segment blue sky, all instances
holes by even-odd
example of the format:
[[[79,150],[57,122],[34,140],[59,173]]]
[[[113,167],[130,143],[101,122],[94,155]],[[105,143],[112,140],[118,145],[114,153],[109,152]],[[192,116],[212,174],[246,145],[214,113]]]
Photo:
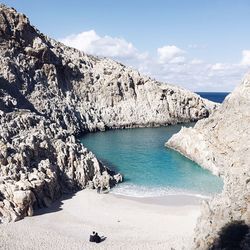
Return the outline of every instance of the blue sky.
[[[250,65],[250,35],[248,31],[250,23],[250,1],[241,0],[235,1],[231,0],[187,0],[129,0],[125,1],[111,0],[91,0],[53,1],[7,0],[1,2],[13,7],[27,15],[32,23],[40,30],[51,37],[59,39],[69,45],[99,56],[109,56],[128,65],[135,67],[144,73],[163,81],[171,82],[196,91],[231,91],[240,80],[245,72],[247,72]]]

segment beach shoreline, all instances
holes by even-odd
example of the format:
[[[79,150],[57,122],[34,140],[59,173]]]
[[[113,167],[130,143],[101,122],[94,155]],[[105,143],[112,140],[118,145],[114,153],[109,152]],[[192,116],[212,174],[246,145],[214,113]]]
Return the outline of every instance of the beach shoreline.
[[[173,194],[162,196],[142,197],[136,197],[124,195],[113,193],[109,194],[120,199],[123,199],[133,201],[140,203],[155,205],[168,206],[172,207],[179,206],[185,206],[200,205],[202,201],[203,200],[207,200],[211,198],[209,197],[200,197],[195,195],[183,194]]]
[[[35,215],[14,223],[0,225],[0,232],[1,238],[0,245],[0,249],[105,249],[190,249],[193,239],[193,233],[197,219],[200,213],[200,207],[197,203],[198,201],[186,196],[186,201],[183,196],[169,198],[169,202],[166,202],[166,197],[146,198],[134,198],[111,194],[97,194],[95,190],[84,190],[76,193],[72,196],[66,196],[59,201],[53,203],[51,207],[38,210]],[[106,240],[99,244],[89,243],[88,238],[92,231],[97,231],[102,236],[107,236]]]

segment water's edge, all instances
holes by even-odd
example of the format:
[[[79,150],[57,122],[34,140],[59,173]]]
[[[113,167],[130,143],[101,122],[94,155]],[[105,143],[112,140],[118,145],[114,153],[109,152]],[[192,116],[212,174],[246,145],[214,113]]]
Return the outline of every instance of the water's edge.
[[[199,200],[202,199],[209,199],[214,194],[208,193],[204,194],[203,192],[195,192],[190,190],[178,188],[151,187],[149,190],[145,186],[135,185],[135,183],[130,183],[125,173],[125,179],[123,183],[111,189],[111,193],[116,196],[126,198],[132,199],[136,199],[139,201],[147,202],[150,201],[149,204],[152,200],[159,200],[164,203],[167,203],[162,201],[166,200],[173,199],[173,197],[178,197],[182,200],[186,198],[190,200],[191,199]],[[82,138],[84,138],[87,134],[89,137],[89,133],[83,134],[79,137],[84,145],[92,151],[97,154],[98,159],[115,171],[118,171],[124,174],[123,169],[117,168],[119,164],[113,163],[103,157],[97,153],[95,149],[90,146],[85,144]],[[216,92],[218,93],[210,92],[195,92],[203,98],[205,98],[215,102],[221,103],[229,93],[227,92]],[[163,124],[155,126],[157,124],[152,124],[149,126],[130,126],[122,128],[112,128],[112,130],[133,129],[144,129],[148,127],[151,128],[159,128],[169,126],[173,127],[176,126],[192,126],[196,123],[183,123],[179,124]],[[192,161],[195,165],[196,163],[184,156],[183,157],[187,160]],[[111,131],[111,128],[108,128],[104,131]],[[94,130],[91,134],[96,133],[100,133]],[[180,153],[173,150],[176,154],[180,154]],[[199,168],[203,169],[200,165]],[[167,141],[167,138],[164,140]],[[161,146],[164,147],[164,145]],[[221,187],[222,190],[222,184]]]
[[[174,125],[166,127],[148,128],[138,128],[126,130],[113,130],[102,132],[90,133],[81,138],[81,142],[88,148],[107,166],[117,172],[121,172],[124,176],[124,182],[112,189],[110,193],[120,196],[139,198],[150,198],[154,197],[163,199],[167,196],[185,196],[206,199],[222,190],[222,180],[218,181],[217,177],[211,177],[212,173],[202,168],[192,161],[173,150],[164,148],[165,141],[180,129],[181,125]],[[212,183],[214,183],[212,192],[206,192]],[[184,124],[192,127],[195,124]]]

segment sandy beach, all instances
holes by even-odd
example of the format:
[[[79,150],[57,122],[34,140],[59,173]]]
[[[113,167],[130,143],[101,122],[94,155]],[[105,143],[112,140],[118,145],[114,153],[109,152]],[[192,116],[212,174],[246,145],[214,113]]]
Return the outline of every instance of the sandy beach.
[[[92,190],[84,190],[53,204],[50,208],[39,210],[35,216],[26,218],[15,223],[0,225],[0,249],[47,249],[135,249],[189,249],[193,239],[192,236],[195,225],[200,212],[199,204],[200,200],[194,197],[172,196],[161,198],[129,198],[118,196],[111,194],[98,194]],[[93,230],[97,231],[100,235],[108,238],[99,244],[88,242],[89,236]]]

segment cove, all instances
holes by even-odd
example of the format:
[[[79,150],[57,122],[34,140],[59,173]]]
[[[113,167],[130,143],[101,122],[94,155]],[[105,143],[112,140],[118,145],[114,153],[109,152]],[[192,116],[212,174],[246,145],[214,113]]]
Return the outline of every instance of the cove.
[[[209,196],[222,191],[223,183],[221,179],[175,151],[167,148],[163,144],[175,133],[179,131],[182,125],[173,125],[168,127],[148,128],[139,128],[119,130],[112,130],[104,132],[88,133],[81,138],[81,142],[90,150],[106,165],[117,172],[121,172],[124,177],[124,182],[115,187],[112,192],[117,194],[136,197],[155,197],[169,195],[182,194],[200,196]],[[193,124],[187,124],[184,126],[192,126]]]

